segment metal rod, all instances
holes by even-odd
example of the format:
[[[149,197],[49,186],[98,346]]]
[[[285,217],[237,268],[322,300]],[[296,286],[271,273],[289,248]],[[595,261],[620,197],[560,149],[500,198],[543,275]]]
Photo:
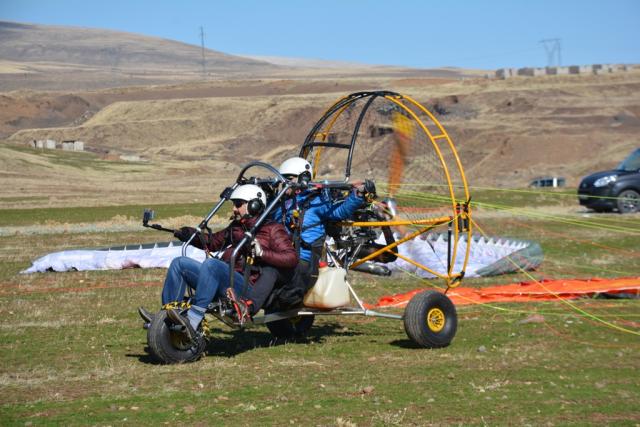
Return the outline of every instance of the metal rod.
[[[286,181],[285,184],[280,192],[276,196],[256,221],[252,229],[245,233],[245,237],[241,241],[236,247],[232,253],[230,261],[230,278],[229,283],[231,288],[233,288],[235,275],[234,276],[235,260],[240,250],[248,241],[253,239],[258,228],[264,221],[287,191],[292,186]],[[249,284],[244,282],[242,290],[239,296],[241,299],[244,295]]]
[[[207,226],[207,225],[210,220],[221,207],[227,199],[221,197],[221,200],[216,204],[205,218],[199,225],[197,228],[202,229]],[[194,239],[198,232],[196,231],[187,241],[183,243],[181,251],[182,256],[186,256],[186,252],[188,247],[193,239]],[[230,188],[234,189],[238,186],[237,182]],[[205,252],[207,252],[207,248],[204,248]]]
[[[298,316],[339,316],[343,315],[345,316],[362,315],[370,317],[378,317],[398,320],[402,320],[404,316],[390,313],[384,313],[372,310],[364,309],[349,308],[328,310],[320,310],[308,308],[302,308],[300,309],[288,310],[283,312],[273,313],[261,316],[257,316],[253,318],[253,324],[262,324],[285,319]]]
[[[452,243],[451,245],[452,239],[452,223],[450,222],[448,226],[447,235],[448,235],[447,248],[447,274],[448,276],[451,272],[451,255]]]
[[[349,151],[345,173],[345,177],[349,179],[351,172],[351,166],[354,149],[355,145],[358,135],[360,127],[365,116],[372,102],[379,96],[375,93],[373,93],[370,98],[367,102],[362,109],[361,113],[355,125],[354,130],[352,134],[351,145]]]

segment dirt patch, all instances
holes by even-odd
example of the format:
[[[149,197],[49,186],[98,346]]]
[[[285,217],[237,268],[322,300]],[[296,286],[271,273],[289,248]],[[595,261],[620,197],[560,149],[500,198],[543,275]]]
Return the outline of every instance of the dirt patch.
[[[41,95],[32,94],[25,96],[16,96],[0,95],[0,137],[5,137],[21,129],[30,128],[43,128],[79,124],[92,115],[97,108],[92,107],[91,103],[82,97],[70,94],[60,95],[45,94]]]

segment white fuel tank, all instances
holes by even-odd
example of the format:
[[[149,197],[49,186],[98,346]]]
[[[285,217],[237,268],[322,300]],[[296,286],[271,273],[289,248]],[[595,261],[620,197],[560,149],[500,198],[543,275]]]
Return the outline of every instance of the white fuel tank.
[[[348,287],[346,283],[346,270],[342,268],[328,267],[325,263],[321,263],[318,273],[318,278],[315,284],[307,293],[304,298],[304,306],[314,308],[329,309],[348,306],[350,302],[350,296]]]

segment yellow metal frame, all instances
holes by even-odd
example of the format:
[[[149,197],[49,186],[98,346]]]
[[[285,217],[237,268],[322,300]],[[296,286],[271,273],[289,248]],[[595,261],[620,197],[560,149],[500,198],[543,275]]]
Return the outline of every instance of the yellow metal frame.
[[[462,277],[461,272],[465,270],[469,259],[472,233],[471,209],[468,203],[470,199],[466,177],[457,152],[451,139],[446,130],[430,111],[413,99],[404,95],[387,95],[383,97],[400,108],[419,125],[419,127],[429,139],[443,169],[447,182],[452,211],[452,216],[410,221],[347,222],[342,222],[341,225],[355,227],[373,227],[411,225],[429,225],[399,240],[386,246],[352,264],[351,269],[386,252],[391,252],[391,249],[428,231],[439,225],[450,224],[452,231],[453,246],[449,268],[446,275],[438,273],[426,266],[395,253],[396,256],[432,274],[445,280],[448,288],[452,288],[460,284]],[[464,200],[456,200],[455,193],[450,172],[438,143],[439,140],[444,140],[454,156],[455,164],[460,175],[464,191]],[[456,259],[459,240],[459,227],[460,221],[465,221],[468,225],[466,230],[467,242],[462,269],[458,274],[453,272]],[[331,120],[324,129],[316,134],[324,142],[327,138],[338,118],[351,103],[347,103],[335,112]],[[434,135],[413,110],[406,106],[401,100],[405,100],[427,116],[439,131],[439,135]],[[318,147],[314,153],[313,170],[313,178],[315,179],[323,147]],[[340,103],[348,97],[341,97],[333,105]],[[305,157],[309,154],[308,150],[303,153]],[[463,210],[458,210],[459,205]]]
[[[338,118],[342,113],[350,104],[349,103],[339,109],[334,116],[328,125],[327,130],[320,133],[321,138],[320,141],[325,142],[328,137],[333,126]],[[313,168],[312,175],[312,179],[316,178],[317,171],[317,167],[320,163],[320,156],[322,152],[322,147],[318,147],[317,151],[314,155]],[[344,97],[339,100],[336,103],[341,101],[346,98]]]

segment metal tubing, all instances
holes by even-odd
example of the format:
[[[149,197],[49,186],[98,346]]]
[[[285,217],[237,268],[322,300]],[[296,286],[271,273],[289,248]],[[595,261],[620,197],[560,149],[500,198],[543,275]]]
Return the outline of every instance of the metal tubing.
[[[397,315],[389,313],[384,313],[378,312],[371,310],[366,310],[365,314],[366,316],[375,317],[389,318],[392,319],[401,320],[405,317],[401,315]]]
[[[228,199],[222,198],[214,207],[205,218],[197,227],[201,230],[207,225],[210,220],[226,201]],[[182,251],[182,256],[186,256],[186,251],[191,242],[197,234],[196,232],[185,242],[183,243],[181,251]],[[232,186],[232,190],[233,189],[237,188],[238,184],[237,182]],[[208,253],[207,249],[205,247],[205,252]]]
[[[300,309],[289,310],[282,312],[272,313],[262,316],[257,316],[253,318],[253,324],[262,324],[285,319],[298,316],[308,316],[312,315],[317,316],[346,316],[361,315],[371,317],[378,317],[398,320],[402,320],[404,316],[390,313],[384,313],[366,309],[345,308],[345,309],[324,310],[308,309],[302,308]]]
[[[452,224],[450,223],[449,222],[447,234],[448,238],[447,245],[447,275],[451,275],[451,261],[452,239]]]
[[[362,109],[354,128],[350,145],[349,152],[347,160],[347,164],[345,172],[345,175],[347,179],[350,177],[351,171],[351,166],[354,149],[358,134],[360,128],[363,120],[369,108],[372,103],[379,95],[373,93],[367,102]]]
[[[411,234],[404,237],[404,238],[386,246],[353,263],[350,267],[352,268],[372,259],[376,257],[386,251],[392,249],[405,242],[412,239],[417,236],[433,228],[436,225],[432,225],[421,229]]]

